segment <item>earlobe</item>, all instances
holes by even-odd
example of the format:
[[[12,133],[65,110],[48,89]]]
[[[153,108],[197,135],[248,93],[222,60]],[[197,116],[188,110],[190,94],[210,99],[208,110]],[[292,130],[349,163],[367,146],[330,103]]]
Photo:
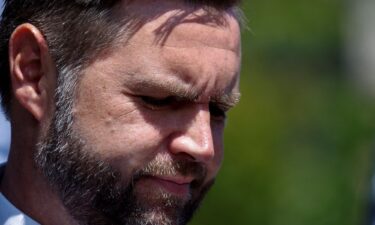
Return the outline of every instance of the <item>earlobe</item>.
[[[49,90],[51,81],[50,77],[51,73],[50,68],[52,68],[49,54],[46,42],[42,34],[37,28],[30,24],[22,24],[15,29],[10,39],[9,46],[9,51],[10,73],[14,97],[28,112],[32,114],[35,119],[39,121],[46,115],[48,108],[48,99],[51,91]]]

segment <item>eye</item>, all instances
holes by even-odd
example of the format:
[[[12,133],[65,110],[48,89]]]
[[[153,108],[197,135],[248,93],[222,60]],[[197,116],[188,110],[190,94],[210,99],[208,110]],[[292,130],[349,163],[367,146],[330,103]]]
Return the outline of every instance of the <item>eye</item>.
[[[171,96],[164,98],[158,98],[147,96],[140,96],[140,98],[144,104],[152,109],[157,110],[155,109],[160,109],[173,105],[175,102],[174,98]]]
[[[214,103],[210,103],[209,106],[210,113],[213,119],[221,120],[225,120],[226,118],[226,110],[221,107],[220,106],[220,105]]]

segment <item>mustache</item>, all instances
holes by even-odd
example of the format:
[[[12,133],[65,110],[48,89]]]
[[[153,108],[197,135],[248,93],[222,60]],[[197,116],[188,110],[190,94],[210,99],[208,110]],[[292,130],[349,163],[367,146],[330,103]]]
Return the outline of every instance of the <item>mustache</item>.
[[[143,177],[150,176],[179,176],[192,177],[193,179],[191,186],[192,188],[201,186],[204,182],[207,175],[207,169],[205,165],[199,162],[194,161],[187,159],[172,159],[168,157],[157,157],[151,161],[144,167],[136,171],[133,181],[137,181]]]

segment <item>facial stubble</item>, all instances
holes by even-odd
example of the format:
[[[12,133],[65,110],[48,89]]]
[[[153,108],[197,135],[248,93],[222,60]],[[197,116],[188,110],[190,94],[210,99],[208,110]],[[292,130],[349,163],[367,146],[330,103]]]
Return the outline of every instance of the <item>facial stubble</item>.
[[[62,202],[73,218],[83,225],[183,225],[189,221],[198,207],[205,194],[213,184],[213,180],[204,184],[206,173],[205,167],[199,163],[185,160],[172,161],[166,162],[155,158],[142,168],[140,168],[129,177],[124,178],[119,170],[115,169],[110,163],[102,159],[99,154],[95,154],[94,148],[88,144],[74,126],[74,120],[70,110],[72,103],[67,100],[66,104],[62,104],[66,98],[62,98],[56,109],[47,133],[42,137],[37,146],[35,161],[38,166],[50,184],[60,196]],[[176,174],[191,175],[196,178],[190,186],[192,196],[187,200],[183,200],[175,196],[162,191],[150,197],[136,195],[134,188],[138,180],[148,176],[161,175],[178,175]]]

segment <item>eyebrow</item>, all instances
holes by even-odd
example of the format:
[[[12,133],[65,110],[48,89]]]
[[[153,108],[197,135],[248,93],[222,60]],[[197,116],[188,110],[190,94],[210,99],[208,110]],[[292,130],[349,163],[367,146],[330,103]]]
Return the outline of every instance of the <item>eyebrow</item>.
[[[239,103],[241,96],[242,95],[238,92],[232,92],[228,94],[218,94],[211,98],[211,102],[215,103],[219,105],[223,108],[228,110],[229,109],[235,106]]]
[[[201,95],[201,91],[192,88],[187,84],[180,82],[176,82],[172,80],[166,81],[162,81],[156,76],[147,76],[147,78],[134,74],[133,74],[126,81],[130,89],[137,92],[141,92],[141,94],[152,91],[161,93],[169,96],[176,97],[180,101],[198,102]],[[238,91],[233,90],[227,93],[224,91],[219,91],[210,96],[209,102],[217,104],[226,109],[232,108],[239,102],[241,95]]]

